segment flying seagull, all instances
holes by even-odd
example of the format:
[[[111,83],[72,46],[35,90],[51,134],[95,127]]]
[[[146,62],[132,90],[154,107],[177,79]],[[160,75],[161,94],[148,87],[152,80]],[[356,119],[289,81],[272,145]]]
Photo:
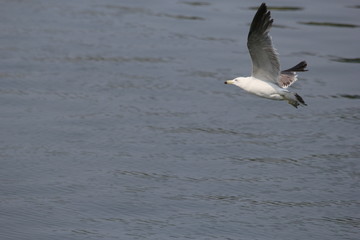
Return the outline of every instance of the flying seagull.
[[[286,100],[290,104],[296,108],[300,105],[306,105],[302,97],[296,93],[288,91],[287,88],[297,80],[297,76],[296,72],[302,72],[306,71],[307,62],[303,61],[293,67],[283,71],[280,71],[280,65],[277,53],[272,44],[271,36],[268,33],[272,27],[273,19],[272,19],[265,3],[262,3],[254,17],[250,27],[247,44],[252,62],[252,75],[249,77],[238,77],[232,80],[225,81],[225,84],[233,84],[245,90],[246,91],[261,97],[276,100]]]

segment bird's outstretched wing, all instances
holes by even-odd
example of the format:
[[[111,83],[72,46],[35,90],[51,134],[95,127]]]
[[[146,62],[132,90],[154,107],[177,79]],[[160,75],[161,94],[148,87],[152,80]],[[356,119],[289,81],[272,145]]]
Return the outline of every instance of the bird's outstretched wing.
[[[280,71],[280,66],[279,62],[278,55],[272,44],[271,38],[268,33],[269,32],[273,22],[270,15],[270,11],[268,11],[265,3],[262,3],[255,15],[251,24],[250,30],[248,36],[248,40],[247,44],[252,61],[252,76],[259,79],[266,81],[272,82],[277,84],[279,79]]]

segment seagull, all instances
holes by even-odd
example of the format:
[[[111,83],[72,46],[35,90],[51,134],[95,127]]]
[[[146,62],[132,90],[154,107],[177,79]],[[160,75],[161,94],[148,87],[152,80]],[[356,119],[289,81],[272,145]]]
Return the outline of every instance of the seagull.
[[[294,92],[289,91],[286,89],[297,80],[297,76],[296,72],[302,72],[306,71],[307,63],[303,61],[293,67],[286,70],[280,71],[280,65],[277,52],[272,43],[271,37],[269,34],[273,21],[265,3],[262,3],[258,9],[252,21],[248,35],[247,45],[252,61],[252,73],[250,77],[238,77],[232,80],[225,81],[225,84],[233,84],[243,89],[248,92],[258,96],[274,100],[284,100],[296,108],[300,105],[306,106],[307,105],[301,96]]]

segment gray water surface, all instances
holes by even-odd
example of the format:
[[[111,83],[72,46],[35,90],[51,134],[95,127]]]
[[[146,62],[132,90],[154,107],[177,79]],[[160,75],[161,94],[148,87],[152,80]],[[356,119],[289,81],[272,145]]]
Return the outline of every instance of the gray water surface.
[[[269,3],[275,21],[271,34],[281,57],[283,69],[291,67],[302,60],[307,60],[309,68],[291,88],[303,97],[309,106],[297,109],[284,102],[267,100],[250,95],[233,86],[223,85],[224,80],[249,75],[251,66],[246,46],[246,38],[250,22],[261,1],[249,1],[115,0],[78,0],[66,1],[44,0],[5,0],[0,3],[0,122],[0,239],[64,240],[97,239],[226,239],[230,240],[301,239],[360,239],[360,164],[360,98],[359,69],[360,10],[358,1],[276,1]]]

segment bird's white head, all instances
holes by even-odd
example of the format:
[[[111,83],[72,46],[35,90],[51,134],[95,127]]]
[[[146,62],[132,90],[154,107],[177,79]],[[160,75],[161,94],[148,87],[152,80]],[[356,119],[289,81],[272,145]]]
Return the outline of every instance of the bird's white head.
[[[237,86],[242,87],[242,86],[244,83],[246,79],[247,78],[242,77],[238,77],[232,80],[228,80],[223,83],[228,84],[232,84]]]

